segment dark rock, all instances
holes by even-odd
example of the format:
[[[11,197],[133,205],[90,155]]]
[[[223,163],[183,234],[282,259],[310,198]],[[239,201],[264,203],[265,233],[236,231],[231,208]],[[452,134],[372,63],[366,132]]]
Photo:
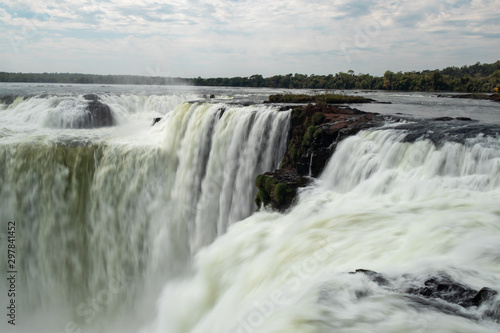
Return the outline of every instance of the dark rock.
[[[416,289],[408,289],[407,293],[419,295],[428,298],[434,298],[441,299],[449,303],[457,304],[466,307],[472,306],[472,300],[478,292],[462,284],[453,281],[449,276],[443,275],[436,275],[425,281],[424,286]]]
[[[433,118],[434,121],[451,121],[454,119],[451,117],[440,117],[436,118]]]
[[[80,124],[79,128],[95,128],[111,126],[115,125],[115,121],[109,106],[105,104],[100,101],[98,96],[94,94],[88,94],[83,96],[88,102],[87,111],[88,111],[87,118],[84,122]]]
[[[433,118],[432,120],[437,121],[451,121],[455,120],[466,121],[472,121],[472,119],[467,117],[455,117],[457,118],[447,117],[446,116],[444,117]]]
[[[492,299],[497,293],[496,291],[491,289],[487,287],[483,287],[474,297],[471,301],[471,305],[473,306],[477,306],[478,307],[484,303]]]
[[[260,186],[256,199],[257,207],[263,204],[282,211],[287,209],[293,201],[299,187],[307,186],[310,182],[307,177],[316,177],[320,175],[335,150],[338,143],[349,136],[357,134],[360,130],[382,125],[386,120],[379,114],[365,112],[345,106],[341,107],[324,104],[309,105],[301,107],[293,107],[291,114],[291,124],[288,137],[288,147],[279,170],[269,173],[265,173],[266,177],[274,178],[274,181],[268,180],[268,184],[283,184],[278,189],[287,189],[284,201],[276,202],[273,198],[273,186]],[[290,105],[285,109],[290,110]]]
[[[348,274],[364,274],[373,281],[385,289],[404,295],[416,303],[422,306],[451,315],[455,315],[474,320],[480,319],[474,309],[483,305],[488,306],[483,311],[482,317],[491,319],[496,321],[500,321],[500,303],[495,300],[497,293],[495,290],[485,287],[478,291],[454,280],[447,275],[441,274],[434,275],[425,280],[422,286],[416,285],[402,290],[396,287],[392,279],[374,271],[362,269],[359,269]],[[403,275],[403,278],[407,280],[409,284],[415,284],[415,277],[410,275]],[[471,312],[466,310],[473,307]]]
[[[499,102],[500,102],[500,94],[497,93],[493,94],[486,94],[474,93],[472,94],[464,94],[445,96],[441,96],[443,97],[447,97],[463,99],[470,99],[489,100]]]
[[[95,94],[85,94],[87,95],[83,95],[83,97],[85,100],[92,101],[97,101],[99,100],[99,96]]]
[[[354,272],[350,272],[349,274],[354,274],[361,273],[367,275],[370,279],[371,280],[381,286],[388,286],[390,285],[390,281],[385,277],[381,274],[378,273],[374,271],[362,269],[358,269]]]
[[[224,107],[222,107],[218,110],[219,114],[219,119],[223,116],[226,110],[226,108]]]
[[[255,200],[257,207],[270,205],[274,209],[283,212],[291,206],[295,200],[298,188],[308,186],[312,180],[311,178],[298,176],[293,170],[285,169],[279,169],[273,172],[267,172],[263,175],[259,175],[256,180],[256,185],[258,189]]]
[[[1,103],[7,106],[11,105],[18,97],[19,96],[10,95],[0,96],[0,103]]]
[[[413,123],[399,124],[395,125],[395,129],[402,130],[407,132],[403,141],[412,143],[418,140],[430,140],[436,147],[440,147],[447,142],[454,142],[463,144],[467,142],[467,139],[476,137],[480,135],[495,137],[500,133],[500,126],[495,124],[487,124],[471,121],[466,121],[460,122],[456,121],[450,122],[436,122],[432,120],[424,119]]]
[[[153,117],[153,122],[151,126],[153,126],[163,118],[161,117],[155,117],[154,119]]]

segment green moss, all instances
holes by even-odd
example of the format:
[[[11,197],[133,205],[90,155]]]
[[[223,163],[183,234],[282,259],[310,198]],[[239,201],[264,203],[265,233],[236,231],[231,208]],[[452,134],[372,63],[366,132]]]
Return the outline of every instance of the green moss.
[[[263,175],[258,175],[256,179],[256,184],[257,188],[261,189],[264,185],[264,181],[266,176],[262,174]]]
[[[268,193],[272,193],[273,190],[276,184],[278,183],[277,180],[272,177],[266,176],[265,175],[264,190]]]
[[[313,135],[314,140],[315,139],[319,137],[323,132],[324,131],[320,128],[319,128],[317,129],[316,129]]]
[[[315,127],[313,126],[309,126],[307,129],[302,141],[302,148],[307,147],[310,145],[313,138],[313,135],[315,131]]]
[[[263,203],[264,206],[269,204],[271,202],[271,198],[270,197],[266,192],[261,189],[258,190],[255,200],[256,205],[260,208],[260,207]]]
[[[258,207],[265,206],[271,204],[278,206],[285,202],[288,191],[288,187],[285,183],[280,183],[274,178],[269,176],[263,175],[259,175],[256,180],[256,183],[258,187],[258,191],[255,198],[255,203]]]
[[[315,126],[323,123],[326,117],[323,113],[319,112],[316,112],[312,118],[312,125],[314,125]]]
[[[274,202],[278,205],[280,205],[285,201],[288,190],[288,186],[286,184],[282,183],[278,183],[274,188],[271,194],[271,197]]]
[[[291,116],[292,120],[302,121],[301,120],[303,119],[303,115],[302,108],[300,107],[298,108],[293,108],[291,112]]]

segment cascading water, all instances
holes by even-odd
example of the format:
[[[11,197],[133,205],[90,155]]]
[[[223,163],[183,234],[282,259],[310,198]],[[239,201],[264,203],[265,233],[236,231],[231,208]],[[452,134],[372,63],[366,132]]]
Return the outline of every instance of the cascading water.
[[[332,332],[411,332],[498,332],[500,317],[500,301],[498,296],[487,304],[467,309],[438,300],[428,300],[409,295],[408,290],[424,283],[430,276],[445,274],[478,290],[485,286],[498,290],[500,274],[500,209],[500,141],[498,137],[477,136],[462,143],[444,142],[438,147],[428,140],[406,141],[407,132],[393,129],[362,132],[342,142],[321,177],[312,188],[303,192],[298,204],[287,214],[260,212],[231,227],[229,232],[201,251],[195,262],[195,274],[189,279],[167,283],[162,294],[156,323],[148,327],[147,332]],[[348,274],[358,269],[367,269],[382,273],[385,277],[377,283],[363,274]]]
[[[497,126],[469,127],[467,136],[459,137],[463,128],[451,122],[444,135],[426,123],[414,127],[389,124],[383,129],[360,132],[340,143],[320,178],[300,193],[297,204],[284,214],[254,209],[255,176],[277,167],[285,151],[290,115],[262,105],[244,107],[225,103],[186,102],[204,99],[196,91],[170,88],[176,93],[163,94],[165,87],[153,87],[154,93],[138,94],[144,87],[64,87],[61,94],[58,86],[41,95],[37,86],[22,86],[37,92],[0,105],[0,222],[16,220],[16,285],[17,323],[13,329],[4,319],[0,323],[1,332],[138,332],[145,333],[212,332],[221,333],[278,332],[498,332],[500,317],[500,301],[498,294],[478,306],[463,307],[440,299],[424,298],[409,292],[427,284],[429,277],[447,276],[476,290],[486,287],[499,291],[500,265],[500,143]],[[89,100],[84,93],[96,93],[98,101],[110,107],[116,126],[89,129],[79,123],[88,116]],[[6,278],[0,281],[1,307],[8,288]],[[349,274],[358,269],[372,270],[381,275]],[[261,89],[250,93],[251,101],[259,101]],[[1,227],[0,238],[4,249],[7,228]],[[497,110],[484,104],[490,120]],[[242,95],[244,91],[224,91],[224,95]],[[7,256],[1,255],[0,266],[7,267]],[[152,118],[163,118],[152,127]],[[429,118],[438,111],[427,110]]]
[[[118,313],[131,311],[140,313],[129,321],[136,326],[142,310],[148,318],[154,311],[154,298],[160,286],[167,280],[186,273],[189,269],[192,255],[226,231],[229,225],[255,212],[253,200],[256,190],[253,184],[257,175],[277,167],[284,153],[289,123],[289,113],[276,111],[270,107],[199,103],[181,103],[175,109],[165,110],[171,103],[163,97],[105,96],[99,98],[108,104],[121,125],[111,128],[72,130],[55,128],[45,121],[45,115],[72,112],[78,113],[85,101],[80,96],[31,98],[12,105],[2,112],[4,123],[17,126],[2,126],[0,145],[0,219],[4,221],[17,220],[16,245],[18,252],[18,303],[24,319],[16,327],[25,333],[35,329],[40,332],[59,331],[84,327],[94,331],[107,331]],[[163,119],[151,128],[152,115],[157,116],[161,109]],[[18,118],[29,124],[30,132],[23,130]],[[5,255],[2,259],[2,268],[7,265]],[[1,292],[6,290],[2,281]]]

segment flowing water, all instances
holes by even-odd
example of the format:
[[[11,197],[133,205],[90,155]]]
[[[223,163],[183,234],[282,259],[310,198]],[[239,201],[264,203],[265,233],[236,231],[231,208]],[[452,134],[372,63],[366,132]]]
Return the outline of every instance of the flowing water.
[[[125,87],[4,85],[5,95],[25,96],[3,104],[0,114],[0,208],[2,251],[1,266],[7,267],[7,221],[16,220],[16,326],[9,325],[4,314],[2,332],[239,332],[498,332],[500,319],[498,295],[478,307],[465,308],[438,300],[425,301],[404,291],[423,284],[430,276],[445,275],[476,290],[486,287],[500,291],[500,108],[491,102],[480,101],[483,113],[460,100],[450,110],[435,97],[434,111],[421,106],[430,115],[470,116],[480,122],[439,124],[412,119],[359,133],[341,142],[320,178],[301,192],[297,203],[286,213],[255,211],[255,176],[278,166],[286,147],[290,114],[262,104],[242,106],[241,101],[259,102],[274,91],[254,89],[213,89],[197,90],[184,87]],[[85,113],[85,93],[95,93],[110,109],[118,125],[96,129],[73,129]],[[411,114],[416,98],[410,94],[395,98],[391,109]],[[374,270],[392,282],[389,287],[373,281],[366,274],[348,274],[358,269]],[[8,283],[3,278],[0,287],[2,307],[8,306]],[[151,127],[153,117],[163,118]],[[214,92],[215,99],[205,98]]]

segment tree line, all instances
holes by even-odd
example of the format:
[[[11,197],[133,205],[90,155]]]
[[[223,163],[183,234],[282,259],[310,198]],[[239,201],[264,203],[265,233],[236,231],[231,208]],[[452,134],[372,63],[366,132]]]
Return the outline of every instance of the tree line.
[[[18,73],[0,72],[0,82],[15,82],[38,83],[54,83],[77,84],[121,84],[144,85],[192,85],[192,79],[188,79],[164,77],[155,77],[128,75],[98,75],[90,74],[68,73]]]
[[[479,92],[497,92],[500,87],[500,60],[494,63],[488,64],[477,63],[470,66],[450,67],[440,70],[430,70],[406,72],[398,72],[386,71],[383,76],[373,76],[369,74],[356,74],[351,69],[347,73],[341,72],[334,75],[315,75],[295,74],[277,75],[266,78],[258,74],[247,77],[217,78],[175,78],[122,75],[99,75],[60,73],[14,73],[0,72],[0,82],[33,82],[56,83],[127,84],[216,86],[249,87],[256,87],[316,89],[338,89],[386,90],[409,91],[449,91],[474,93]]]
[[[420,72],[398,72],[386,71],[383,76],[373,76],[369,74],[356,74],[351,70],[346,73],[340,72],[334,75],[311,75],[297,74],[277,75],[265,78],[261,75],[253,75],[249,77],[219,78],[210,78],[204,79],[200,77],[194,79],[194,84],[200,86],[225,86],[248,87],[296,88],[309,89],[339,89],[387,90],[410,91],[436,91],[475,92],[496,92],[500,86],[500,61],[490,64],[483,64],[477,63],[471,66],[453,67],[448,67],[442,70],[427,70]]]

